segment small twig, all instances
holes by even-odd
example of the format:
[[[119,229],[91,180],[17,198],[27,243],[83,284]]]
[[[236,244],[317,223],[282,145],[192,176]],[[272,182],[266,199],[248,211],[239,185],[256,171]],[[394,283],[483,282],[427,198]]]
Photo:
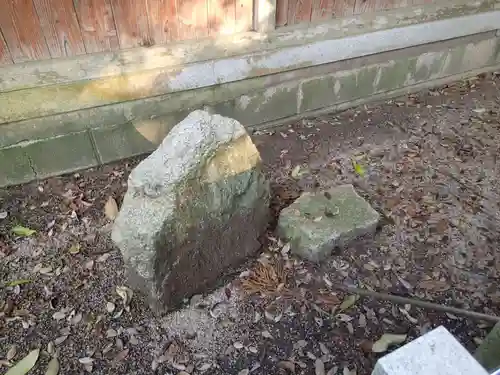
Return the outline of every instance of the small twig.
[[[408,304],[436,311],[445,312],[469,317],[470,318],[482,320],[496,323],[500,321],[500,317],[453,307],[438,304],[416,299],[397,296],[389,294],[376,292],[364,289],[353,287],[336,285],[334,287],[348,292],[362,296],[370,297],[381,300],[391,301],[398,304]]]

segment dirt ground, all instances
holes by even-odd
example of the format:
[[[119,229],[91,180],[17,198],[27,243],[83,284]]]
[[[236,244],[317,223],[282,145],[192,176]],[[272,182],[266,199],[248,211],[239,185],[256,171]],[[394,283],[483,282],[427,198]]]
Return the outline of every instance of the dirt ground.
[[[345,249],[338,249],[327,262],[317,266],[293,258],[273,236],[272,228],[258,261],[250,260],[224,286],[205,296],[194,296],[181,311],[162,317],[154,317],[141,297],[127,289],[121,256],[109,239],[111,224],[104,214],[104,204],[111,195],[119,204],[126,189],[126,178],[139,158],[78,173],[0,190],[0,373],[35,349],[42,349],[32,374],[45,374],[50,359],[56,356],[61,374],[262,374],[369,375],[377,359],[384,354],[372,346],[386,332],[408,341],[439,325],[444,325],[472,352],[493,324],[408,305],[398,305],[371,298],[356,298],[337,289],[336,285],[350,285],[500,316],[500,260],[497,248],[500,242],[500,164],[496,164],[500,145],[500,75],[488,75],[380,104],[354,108],[346,112],[306,119],[279,130],[254,132],[253,137],[262,154],[273,189],[273,209],[276,214],[303,192],[350,182],[385,218],[375,238],[362,239]],[[16,225],[37,231],[29,236],[23,228],[12,231]],[[50,375],[55,374],[53,360]]]

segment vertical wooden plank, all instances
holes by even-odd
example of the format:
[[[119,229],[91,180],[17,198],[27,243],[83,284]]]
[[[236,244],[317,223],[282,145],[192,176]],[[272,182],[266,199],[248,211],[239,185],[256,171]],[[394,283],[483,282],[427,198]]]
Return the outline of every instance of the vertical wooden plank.
[[[343,17],[353,15],[354,11],[355,4],[355,0],[314,0],[312,12],[311,21],[317,22],[330,19]]]
[[[2,29],[4,37],[12,58],[15,63],[19,63],[32,60],[38,60],[50,58],[50,54],[44,37],[41,31],[39,20],[31,0],[0,0],[0,28]]]
[[[72,0],[33,0],[40,22],[50,53],[53,58],[78,55],[86,53],[74,6]]]
[[[235,32],[244,32],[252,30],[254,8],[253,4],[254,0],[236,0],[235,9],[236,7],[235,24]],[[256,0],[254,1],[260,1]]]
[[[208,9],[206,0],[177,0],[178,23],[179,37],[180,40],[194,39],[210,35],[209,34],[208,29]]]
[[[81,30],[84,43],[87,53],[91,53],[117,50],[119,47],[117,34],[111,7],[109,0],[74,0],[74,3]]]
[[[311,21],[312,7],[312,0],[289,0],[288,23],[289,25],[293,24],[297,24]]]
[[[373,12],[379,9],[381,5],[381,4],[385,3],[385,0],[356,0],[355,3],[354,14],[361,14],[366,13]]]
[[[289,0],[276,0],[276,26],[286,26],[288,23],[288,16]]]
[[[219,4],[218,0],[207,0],[207,22],[208,32],[210,36],[214,36],[218,35],[220,23],[220,19],[219,12],[220,14]]]
[[[219,33],[225,35],[232,34],[236,27],[236,0],[216,0],[218,3],[219,12],[220,16],[219,27]]]
[[[335,0],[315,0],[313,4],[311,19],[314,22],[324,20],[333,19],[333,8]]]
[[[173,0],[148,0],[148,9],[149,17],[150,33],[156,44],[164,44],[170,41],[174,41],[179,39],[178,31],[177,12],[176,2]]]
[[[4,38],[1,29],[0,30],[0,66],[3,65],[11,64],[14,62],[13,61]]]
[[[208,0],[201,0],[194,2],[194,7],[193,12],[195,16],[196,33],[196,37],[199,38],[207,37],[209,35],[208,30],[208,12],[207,8]]]
[[[219,35],[226,35],[234,33],[236,25],[236,0],[207,0],[208,20],[208,34],[212,36]]]
[[[140,46],[151,46],[155,44],[149,29],[147,6],[147,0],[111,0],[111,2],[120,48],[125,49]]]
[[[253,11],[252,30],[254,30],[262,33],[266,33],[272,31],[276,29],[276,0],[255,0],[253,6]]]

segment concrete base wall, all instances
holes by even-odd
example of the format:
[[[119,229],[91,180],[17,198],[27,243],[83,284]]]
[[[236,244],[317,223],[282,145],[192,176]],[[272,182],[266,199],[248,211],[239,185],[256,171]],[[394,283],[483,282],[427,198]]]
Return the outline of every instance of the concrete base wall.
[[[340,110],[369,101],[389,98],[472,76],[478,73],[500,69],[500,40],[497,29],[432,43],[425,44],[331,62],[308,64],[261,74],[257,72],[246,78],[218,84],[171,92],[149,97],[108,102],[102,93],[98,100],[104,100],[103,104],[80,109],[64,108],[67,103],[77,102],[78,96],[58,105],[53,103],[49,106],[51,110],[42,116],[26,115],[37,112],[31,108],[25,109],[19,102],[10,112],[3,110],[12,121],[0,121],[0,187],[69,172],[149,152],[155,149],[171,128],[191,111],[198,108],[207,107],[218,113],[235,118],[250,128],[272,127],[303,117],[329,111]],[[10,89],[0,94],[0,101],[6,105],[15,98],[22,100],[19,91],[40,89],[36,88]],[[55,93],[69,89],[67,82],[48,86]],[[307,51],[311,43],[306,43],[301,46]],[[226,68],[238,70],[238,65]],[[47,96],[44,100],[50,101],[52,96]]]

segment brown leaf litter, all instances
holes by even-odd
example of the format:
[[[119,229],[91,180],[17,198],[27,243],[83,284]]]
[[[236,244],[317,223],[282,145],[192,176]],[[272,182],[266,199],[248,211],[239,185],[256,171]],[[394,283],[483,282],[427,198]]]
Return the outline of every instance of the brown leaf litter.
[[[30,374],[60,373],[135,374],[167,373],[178,374],[286,374],[369,375],[378,357],[387,352],[443,323],[472,351],[492,324],[465,318],[452,312],[433,311],[404,302],[397,303],[336,289],[337,285],[350,286],[494,315],[500,314],[498,243],[500,239],[498,212],[500,199],[500,169],[497,162],[500,140],[500,77],[489,75],[382,103],[353,108],[342,113],[304,119],[277,131],[263,131],[253,137],[262,154],[272,186],[272,208],[275,221],[280,210],[304,192],[350,182],[386,219],[374,239],[362,239],[337,253],[318,266],[295,259],[285,244],[270,239],[258,261],[249,261],[239,279],[203,296],[193,296],[183,309],[158,319],[148,310],[142,295],[129,291],[120,254],[110,241],[109,231],[125,189],[127,176],[139,159],[0,190],[0,232],[0,364],[5,372],[34,350],[41,350]]]

